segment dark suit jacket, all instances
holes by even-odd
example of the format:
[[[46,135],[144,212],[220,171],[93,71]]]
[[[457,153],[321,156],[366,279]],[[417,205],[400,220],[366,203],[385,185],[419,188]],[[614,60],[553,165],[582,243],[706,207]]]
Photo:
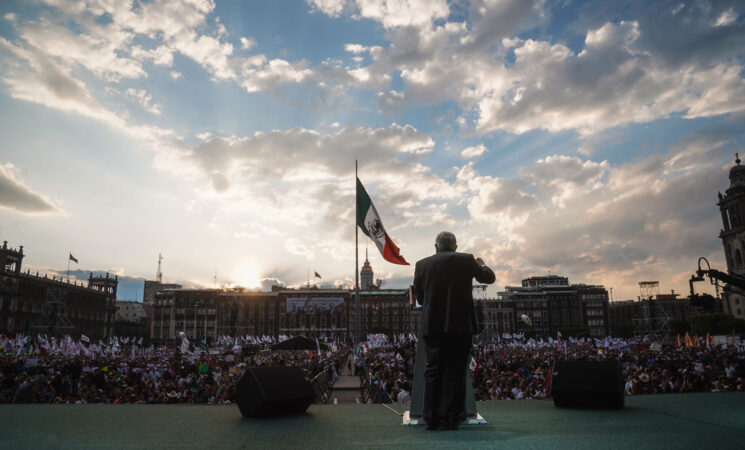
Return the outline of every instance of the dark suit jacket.
[[[472,294],[472,281],[474,277],[481,283],[491,284],[496,280],[492,269],[477,264],[473,255],[465,253],[451,252],[440,252],[416,262],[414,281],[414,289],[417,301],[423,305],[422,331],[424,336],[437,335],[446,333],[459,334],[473,334],[477,332],[477,326]]]

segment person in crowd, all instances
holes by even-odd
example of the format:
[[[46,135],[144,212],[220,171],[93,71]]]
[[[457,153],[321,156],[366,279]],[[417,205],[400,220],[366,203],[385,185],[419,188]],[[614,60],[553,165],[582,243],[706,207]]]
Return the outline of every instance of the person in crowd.
[[[137,403],[192,403],[225,404],[235,402],[238,383],[246,367],[292,365],[301,367],[309,380],[327,369],[332,374],[341,369],[348,350],[344,344],[336,351],[312,358],[306,351],[274,351],[245,356],[228,352],[217,355],[203,353],[197,357],[172,351],[133,356],[127,351],[115,356],[93,358],[80,355],[72,356],[64,354],[26,355],[6,354],[0,356],[0,403],[109,403],[114,404]]]
[[[661,350],[653,350],[641,340],[630,340],[621,348],[603,348],[602,354],[591,340],[564,341],[567,350],[552,345],[530,346],[524,340],[502,339],[499,343],[489,340],[476,342],[471,351],[479,366],[472,373],[474,396],[477,401],[498,400],[535,399],[546,398],[548,377],[553,362],[562,359],[574,359],[593,360],[616,359],[621,361],[622,373],[626,381],[624,388],[626,395],[654,395],[668,393],[723,391],[745,391],[745,377],[737,375],[745,364],[745,345],[688,348],[671,345],[663,346]],[[361,356],[366,371],[372,379],[380,379],[389,371],[404,371],[407,380],[402,380],[399,373],[394,383],[412,383],[414,371],[403,370],[414,365],[416,341],[407,339],[401,339],[396,343],[373,348]],[[732,373],[733,379],[728,378],[727,373]],[[403,357],[396,358],[397,353]]]

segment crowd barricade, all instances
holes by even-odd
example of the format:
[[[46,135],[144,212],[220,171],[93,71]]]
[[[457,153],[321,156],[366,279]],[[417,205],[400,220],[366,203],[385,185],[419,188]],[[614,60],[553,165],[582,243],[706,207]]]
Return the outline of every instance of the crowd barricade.
[[[361,401],[366,404],[369,398],[372,385],[372,375],[370,371],[366,370],[359,373],[360,383],[360,391]]]
[[[361,395],[363,403],[394,403],[389,394],[385,390],[380,387],[378,383],[373,382],[371,371],[366,371],[365,375],[361,375]]]
[[[332,383],[330,374],[328,369],[327,369],[317,375],[311,380],[311,384],[314,391],[316,395],[315,403],[324,404],[328,402],[330,386]]]

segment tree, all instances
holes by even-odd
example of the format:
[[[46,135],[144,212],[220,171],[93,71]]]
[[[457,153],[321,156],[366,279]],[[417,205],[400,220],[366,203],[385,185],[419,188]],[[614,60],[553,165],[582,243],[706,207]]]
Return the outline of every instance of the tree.
[[[615,337],[625,338],[629,338],[633,337],[634,327],[630,324],[621,324],[614,329],[611,334]]]
[[[697,294],[690,297],[690,302],[691,306],[695,312],[704,313],[712,313],[717,312],[717,305],[718,303],[716,298],[708,294]]]
[[[737,319],[730,315],[721,313],[711,313],[709,314],[699,314],[694,316],[691,320],[691,330],[694,334],[703,335],[707,333],[723,335],[722,334],[730,334],[733,330],[737,333],[741,333],[745,332],[745,320],[741,319]]]
[[[689,320],[683,319],[672,319],[669,323],[672,333],[677,334],[683,334],[687,332],[691,331],[691,324]]]

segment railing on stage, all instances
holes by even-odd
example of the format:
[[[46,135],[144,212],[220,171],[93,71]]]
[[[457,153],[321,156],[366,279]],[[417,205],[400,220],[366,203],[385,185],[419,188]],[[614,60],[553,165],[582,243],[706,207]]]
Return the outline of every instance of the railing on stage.
[[[328,368],[317,375],[311,380],[311,384],[316,395],[315,403],[324,404],[328,402],[330,390],[335,380],[329,368]]]
[[[396,403],[385,390],[372,380],[372,374],[369,370],[364,372],[366,373],[360,374],[361,384],[361,399],[362,403]]]

